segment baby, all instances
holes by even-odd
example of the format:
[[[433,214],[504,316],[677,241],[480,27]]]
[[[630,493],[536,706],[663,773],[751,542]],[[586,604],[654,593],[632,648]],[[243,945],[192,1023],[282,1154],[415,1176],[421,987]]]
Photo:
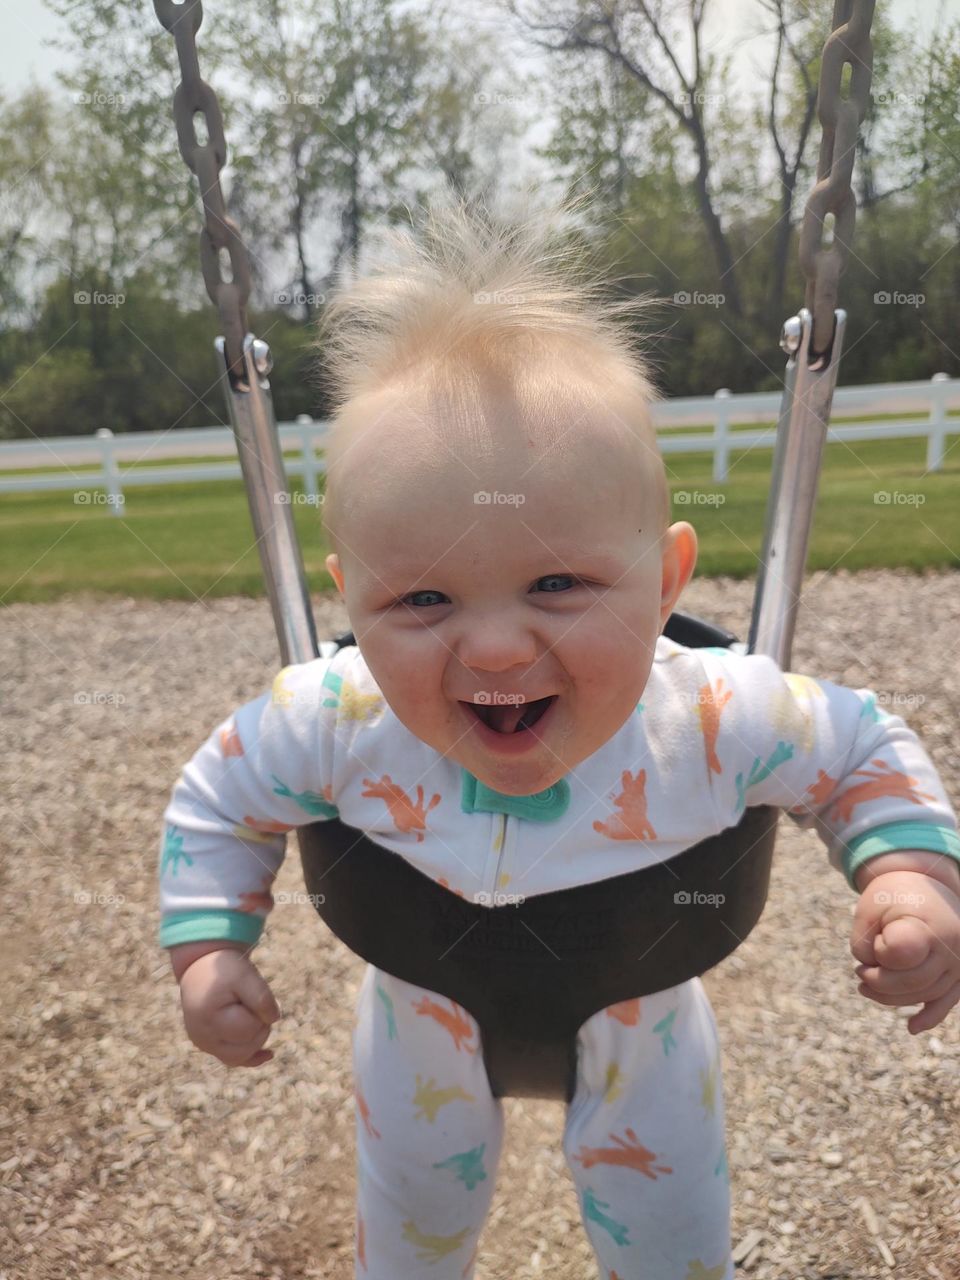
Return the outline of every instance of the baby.
[[[783,671],[766,656],[681,646],[660,634],[696,566],[697,538],[689,522],[669,523],[669,490],[650,418],[651,384],[620,321],[643,302],[612,303],[585,278],[570,239],[537,215],[507,223],[462,205],[429,208],[419,233],[394,236],[399,258],[336,292],[324,318],[337,408],[329,439],[325,521],[333,550],[325,562],[344,599],[356,642],[329,657],[283,669],[269,690],[219,723],[180,774],[166,811],[160,863],[161,945],[169,948],[190,1041],[229,1066],[261,1066],[279,1006],[248,955],[262,933],[289,830],[336,815],[456,893],[489,905],[504,893],[529,897],[657,864],[739,821],[746,806],[773,805],[821,836],[831,864],[859,896],[851,940],[864,995],[885,1005],[924,1004],[907,1025],[913,1033],[936,1026],[960,998],[960,848],[955,814],[923,745],[901,718],[883,711],[873,693]],[[699,977],[595,1013],[578,1031],[576,1093],[567,1110],[562,1144],[603,1280],[733,1280],[720,1051],[715,1018]],[[357,1167],[356,1275],[375,1280],[470,1280],[494,1188],[504,1120],[485,1073],[477,1022],[453,1002],[368,965],[354,1025]]]

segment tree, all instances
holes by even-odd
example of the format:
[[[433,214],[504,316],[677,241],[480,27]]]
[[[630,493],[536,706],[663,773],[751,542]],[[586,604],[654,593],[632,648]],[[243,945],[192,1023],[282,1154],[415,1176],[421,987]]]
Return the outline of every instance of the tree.
[[[776,204],[777,217],[773,230],[770,282],[767,304],[767,321],[773,323],[784,316],[784,292],[798,180],[804,165],[808,139],[815,119],[821,52],[827,33],[823,29],[822,14],[813,12],[796,0],[760,0],[761,6],[773,17],[776,37],[774,61],[769,78],[769,94],[765,113],[769,134],[776,157],[779,188]]]
[[[28,321],[32,313],[26,279],[44,259],[46,251],[42,235],[42,218],[52,186],[55,163],[52,139],[53,107],[46,90],[31,86],[16,99],[8,100],[0,92],[0,184],[4,197],[0,220],[0,306],[4,323],[11,325]]]
[[[674,139],[663,129],[659,114],[650,119],[648,92],[616,62],[584,65],[582,55],[555,56],[565,90],[557,104],[557,122],[549,142],[536,150],[573,187],[583,181],[603,193],[603,205],[617,216],[626,209],[631,183],[649,167],[675,168]]]
[[[422,192],[425,172],[437,185],[437,173],[461,190],[495,181],[497,146],[480,147],[476,87],[489,77],[496,60],[492,38],[464,30],[460,14],[455,33],[436,11],[428,19],[397,0],[235,0],[229,5],[208,5],[197,38],[202,76],[215,88],[222,105],[229,155],[221,179],[228,213],[239,223],[249,253],[254,290],[270,305],[296,306],[308,321],[322,303],[324,291],[343,262],[357,263],[365,228],[375,219],[396,220],[406,200]],[[92,101],[120,88],[123,108],[103,117],[102,126],[124,144],[130,172],[165,209],[168,227],[174,221],[200,226],[196,179],[190,179],[177,152],[171,117],[171,92],[179,76],[172,37],[139,11],[133,22],[127,0],[50,0],[84,54],[83,69],[67,82]],[[516,112],[499,111],[501,141],[517,132]],[[173,191],[185,192],[197,211],[170,205]],[[492,157],[483,173],[474,149]],[[195,242],[190,244],[190,270],[197,275]],[[178,270],[188,265],[178,254]]]
[[[554,0],[503,0],[505,6],[536,46],[552,52],[580,51],[615,63],[663,109],[690,142],[694,159],[693,183],[698,207],[731,314],[739,320],[743,311],[735,259],[717,207],[712,186],[713,159],[708,139],[706,111],[724,97],[721,59],[705,50],[701,34],[707,0],[688,0],[681,19],[651,0],[566,0],[558,5]],[[680,51],[685,42],[690,47],[686,60]]]

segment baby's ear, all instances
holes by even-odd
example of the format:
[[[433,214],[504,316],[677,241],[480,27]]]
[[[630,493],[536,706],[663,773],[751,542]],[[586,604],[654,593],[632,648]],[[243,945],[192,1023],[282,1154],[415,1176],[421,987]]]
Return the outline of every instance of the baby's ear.
[[[327,570],[333,578],[341,595],[345,597],[344,583],[343,576],[339,561],[339,556],[335,553],[331,553],[326,557],[325,564]]]
[[[692,525],[687,522],[676,522],[664,534],[663,547],[661,613],[661,628],[665,623],[692,575],[696,564],[698,546],[696,533]]]

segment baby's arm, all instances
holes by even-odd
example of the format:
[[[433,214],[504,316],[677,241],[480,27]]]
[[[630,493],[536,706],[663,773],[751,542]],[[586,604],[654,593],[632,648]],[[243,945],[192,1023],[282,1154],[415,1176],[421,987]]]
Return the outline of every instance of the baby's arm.
[[[892,854],[929,853],[940,856],[945,875],[960,857],[957,819],[938,774],[916,733],[899,716],[883,711],[870,688],[854,689],[796,673],[784,672],[768,656],[702,652],[705,680],[698,697],[707,704],[701,719],[712,731],[712,749],[708,754],[708,774],[721,826],[738,823],[746,806],[768,804],[783,808],[796,826],[815,828],[826,846],[830,864],[843,873],[852,890],[860,891],[855,874],[864,863]]]
[[[907,1024],[912,1034],[936,1026],[960,999],[960,845],[956,819],[938,774],[916,734],[898,717],[881,710],[871,689],[854,690],[780,670],[771,659],[733,654],[722,673],[712,672],[711,685],[721,693],[713,702],[721,714],[715,764],[721,769],[713,788],[721,811],[737,817],[744,804],[769,803],[784,807],[799,826],[815,826],[828,848],[830,859],[860,895],[853,922],[851,951],[860,962],[861,994],[888,1005],[924,1004]]]
[[[180,986],[188,1034],[196,1045],[232,1065],[259,1065],[273,1055],[261,1048],[280,1009],[248,955],[260,936],[273,900],[271,886],[284,856],[287,833],[297,826],[335,816],[331,783],[336,700],[322,684],[332,659],[321,659],[281,671],[271,691],[246,704],[214,730],[183,769],[165,812],[160,858],[161,945],[169,948],[172,967]]]

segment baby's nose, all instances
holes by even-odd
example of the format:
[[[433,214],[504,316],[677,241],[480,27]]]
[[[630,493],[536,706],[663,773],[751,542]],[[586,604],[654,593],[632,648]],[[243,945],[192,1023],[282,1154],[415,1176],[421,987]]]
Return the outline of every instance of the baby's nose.
[[[461,662],[476,674],[489,673],[500,673],[513,668],[525,668],[531,666],[537,658],[536,640],[526,627],[510,624],[502,619],[491,619],[486,621],[473,624],[465,634],[457,650]]]

